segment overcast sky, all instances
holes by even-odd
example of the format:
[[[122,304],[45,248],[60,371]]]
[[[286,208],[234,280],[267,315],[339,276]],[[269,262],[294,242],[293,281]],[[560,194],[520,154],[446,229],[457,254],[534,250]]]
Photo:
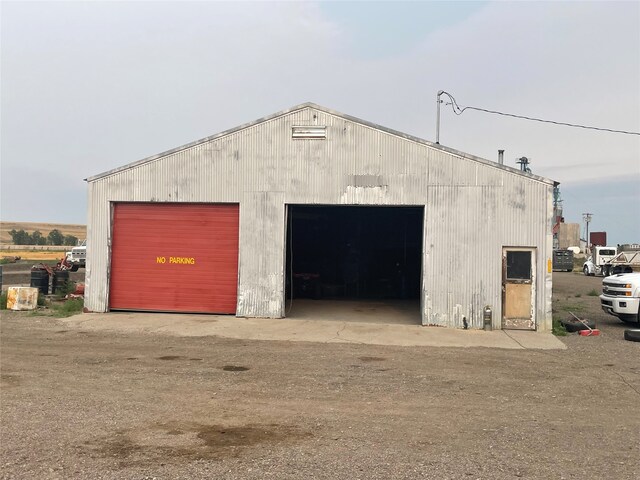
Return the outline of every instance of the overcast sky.
[[[85,178],[308,101],[426,139],[435,141],[436,94],[441,88],[453,94],[460,104],[566,122],[640,132],[640,3],[414,2],[410,3],[326,2],[280,3],[160,2],[1,2],[1,220],[85,223],[87,206]],[[581,212],[594,213],[590,231],[608,231],[609,243],[640,242],[640,137],[555,126],[468,111],[457,117],[447,106],[442,112],[440,143],[495,161],[499,147],[505,150],[505,163],[512,166],[521,155],[530,158],[533,172],[560,182],[567,222],[581,222]]]

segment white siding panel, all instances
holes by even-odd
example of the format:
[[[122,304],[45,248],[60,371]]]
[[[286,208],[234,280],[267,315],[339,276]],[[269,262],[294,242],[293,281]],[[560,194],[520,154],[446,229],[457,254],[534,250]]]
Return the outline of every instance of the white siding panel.
[[[284,200],[282,192],[247,192],[243,195],[240,211],[240,226],[239,279],[237,317],[284,317],[284,293],[285,229]]]

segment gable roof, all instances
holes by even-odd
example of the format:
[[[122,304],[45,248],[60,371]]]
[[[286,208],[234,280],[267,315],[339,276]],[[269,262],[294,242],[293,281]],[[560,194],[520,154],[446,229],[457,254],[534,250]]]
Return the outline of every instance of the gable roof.
[[[364,120],[310,102],[306,102],[256,120],[166,151],[116,168],[87,178],[84,181],[92,182],[112,175],[156,160],[161,158],[198,145],[223,137],[285,115],[307,108],[312,108],[330,115],[337,117],[413,142],[425,145],[458,157],[474,161],[495,168],[501,169],[534,180],[552,185],[558,185],[558,183],[550,179],[530,173],[526,173],[513,167],[508,166],[432,142]]]

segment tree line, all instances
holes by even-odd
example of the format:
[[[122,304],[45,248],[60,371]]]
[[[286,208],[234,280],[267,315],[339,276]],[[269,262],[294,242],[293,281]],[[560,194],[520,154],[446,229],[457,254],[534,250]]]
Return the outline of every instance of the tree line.
[[[41,232],[37,230],[31,233],[21,229],[17,231],[14,229],[9,232],[12,238],[13,244],[18,245],[51,245],[58,246],[62,245],[69,246],[76,246],[78,242],[78,238],[72,235],[65,235],[57,229],[50,231],[46,237]]]

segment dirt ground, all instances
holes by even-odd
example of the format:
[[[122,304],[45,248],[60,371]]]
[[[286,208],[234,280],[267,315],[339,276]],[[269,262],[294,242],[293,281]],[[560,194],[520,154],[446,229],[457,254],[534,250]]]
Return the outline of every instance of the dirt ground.
[[[570,311],[596,320],[603,335],[596,337],[562,336],[569,349],[561,351],[393,347],[347,344],[230,340],[216,337],[180,337],[148,334],[128,335],[72,329],[53,318],[3,312],[1,326],[1,413],[0,478],[172,479],[176,478],[461,479],[553,478],[576,479],[635,479],[640,477],[640,344],[622,340],[625,325],[600,311],[597,297],[588,293],[600,289],[601,280],[574,273],[554,273],[554,310],[560,318]]]

